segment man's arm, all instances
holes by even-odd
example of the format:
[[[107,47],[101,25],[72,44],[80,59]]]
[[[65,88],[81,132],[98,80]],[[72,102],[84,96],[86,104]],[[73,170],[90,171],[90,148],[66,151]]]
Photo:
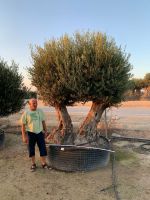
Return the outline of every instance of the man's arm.
[[[22,134],[22,139],[24,143],[28,143],[28,139],[26,134],[25,125],[26,124],[22,124],[21,128]]]
[[[47,131],[47,127],[45,121],[43,119],[42,123],[45,136],[46,138],[48,134]]]

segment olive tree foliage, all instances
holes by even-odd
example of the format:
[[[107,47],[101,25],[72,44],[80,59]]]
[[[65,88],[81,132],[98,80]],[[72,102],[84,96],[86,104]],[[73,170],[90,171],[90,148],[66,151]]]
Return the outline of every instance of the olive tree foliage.
[[[129,61],[130,54],[129,56],[122,48],[117,46],[114,40],[106,35],[99,32],[89,33],[91,32],[81,33],[77,32],[71,37],[66,35],[58,39],[53,39],[45,43],[44,47],[36,46],[32,51],[32,67],[28,69],[31,76],[32,84],[37,87],[38,90],[43,99],[51,105],[57,107],[61,107],[71,105],[75,102],[79,101],[82,102],[93,101],[92,106],[87,116],[81,126],[79,132],[84,135],[89,132],[91,133],[95,130],[103,112],[106,108],[119,103],[123,100],[125,91],[129,88],[129,80],[131,76],[130,71],[132,67]]]
[[[75,82],[74,84],[75,90],[78,95],[79,100],[84,102],[88,101],[99,102],[107,104],[108,106],[115,105],[123,100],[124,96],[124,92],[129,88],[129,80],[131,76],[130,70],[132,68],[130,62],[129,64],[129,59],[130,55],[126,54],[124,49],[123,51],[121,47],[118,47],[113,39],[108,37],[104,34],[100,33],[91,33],[87,32],[86,34],[81,34],[77,33],[75,36],[75,44],[77,47],[77,53],[75,67],[77,72]]]
[[[9,66],[6,61],[5,63],[1,58],[0,61],[0,117],[8,116],[9,115],[17,112],[20,111],[21,108],[23,108],[24,102],[25,91],[23,88],[24,86],[22,80],[23,82],[23,77],[19,74],[18,69],[18,67],[13,61],[12,64]]]
[[[71,78],[74,78],[72,72],[73,69],[74,71],[74,45],[71,40],[66,34],[64,37],[60,38],[60,40],[54,40],[54,39],[50,41],[45,43],[43,48],[38,46],[35,47],[31,52],[33,64],[29,69],[29,73],[31,76],[31,80],[33,85],[37,88],[40,95],[43,99],[45,101],[51,105],[51,106],[62,105],[71,105],[75,102],[77,101],[77,97],[74,93],[74,91],[72,87],[68,83]]]

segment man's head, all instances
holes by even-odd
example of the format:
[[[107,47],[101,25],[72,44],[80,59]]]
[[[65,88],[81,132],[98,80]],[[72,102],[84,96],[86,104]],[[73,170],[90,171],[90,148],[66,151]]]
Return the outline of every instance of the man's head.
[[[29,100],[29,104],[30,110],[35,111],[37,108],[37,99],[33,98]]]

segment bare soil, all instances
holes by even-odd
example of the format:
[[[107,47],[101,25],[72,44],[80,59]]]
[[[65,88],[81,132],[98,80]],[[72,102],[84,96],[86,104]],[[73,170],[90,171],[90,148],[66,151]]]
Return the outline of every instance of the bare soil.
[[[107,167],[88,172],[67,173],[54,170],[43,170],[40,165],[38,149],[36,149],[36,156],[38,168],[37,168],[36,172],[30,172],[30,162],[28,156],[27,146],[22,143],[19,120],[22,112],[16,114],[0,120],[0,123],[5,131],[6,140],[5,141],[5,147],[0,152],[0,200],[28,200],[26,199],[35,200],[88,200],[113,200],[115,197],[112,185],[112,178],[111,159]],[[140,147],[141,143],[136,143],[124,141],[118,141],[113,143],[116,157],[116,165],[117,188],[119,193],[120,199],[127,200],[150,200],[150,178],[149,174],[150,170],[150,152],[143,152]],[[131,120],[130,116],[125,116],[123,120],[119,118],[111,122],[110,131],[112,133],[116,133],[121,135],[139,137],[150,138],[149,129],[150,116],[146,116],[146,120],[145,129],[141,128],[141,123],[137,125],[138,117]],[[47,119],[47,123],[49,130],[58,124],[54,113],[50,113],[46,112]],[[81,120],[86,116],[82,113],[75,114],[71,114],[76,130]],[[133,104],[132,102],[128,102],[128,105],[126,102],[126,107],[133,107],[133,105],[139,108],[141,104],[147,106],[147,109],[150,109],[150,102]],[[99,128],[104,126],[103,122],[99,124]]]

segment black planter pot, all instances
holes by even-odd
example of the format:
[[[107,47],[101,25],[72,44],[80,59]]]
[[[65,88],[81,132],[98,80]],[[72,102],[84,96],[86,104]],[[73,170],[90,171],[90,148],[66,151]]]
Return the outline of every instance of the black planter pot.
[[[50,164],[50,165],[52,168],[64,171],[72,172],[75,171],[87,171],[97,169],[101,167],[103,167],[107,165],[109,161],[110,157],[109,145],[109,141],[105,138],[104,137],[105,143],[104,150],[103,148],[79,146],[71,145],[59,145],[55,144],[51,145],[48,146],[48,156]]]
[[[1,128],[0,130],[0,150],[4,145],[5,135],[3,130]]]

